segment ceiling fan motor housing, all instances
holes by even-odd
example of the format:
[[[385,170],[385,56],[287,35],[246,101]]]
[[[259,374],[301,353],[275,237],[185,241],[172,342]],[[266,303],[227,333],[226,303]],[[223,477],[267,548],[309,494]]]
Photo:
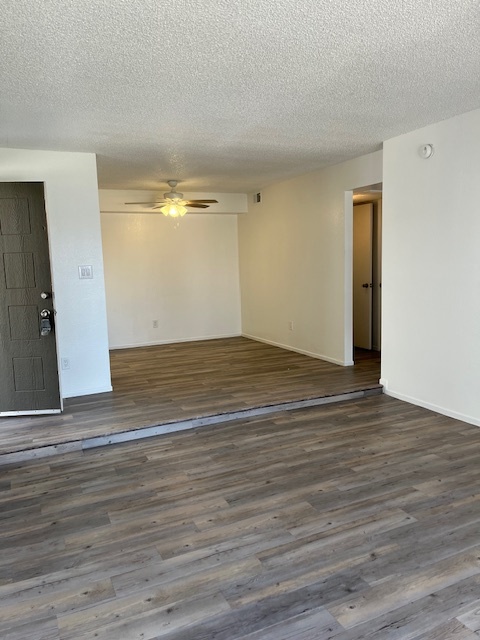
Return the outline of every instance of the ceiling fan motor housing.
[[[164,193],[164,198],[167,199],[174,200],[178,199],[179,200],[183,199],[183,193],[180,193],[172,190],[172,191]]]

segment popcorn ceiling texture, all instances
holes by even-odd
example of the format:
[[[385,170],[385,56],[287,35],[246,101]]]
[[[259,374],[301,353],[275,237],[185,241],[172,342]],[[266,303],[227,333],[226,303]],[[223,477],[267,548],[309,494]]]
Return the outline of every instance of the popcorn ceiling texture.
[[[102,188],[149,189],[170,178],[182,179],[182,191],[248,191],[280,179],[310,171],[379,149],[383,140],[480,106],[480,4],[473,0],[225,0],[4,0],[0,17],[0,147],[97,152],[99,179]]]

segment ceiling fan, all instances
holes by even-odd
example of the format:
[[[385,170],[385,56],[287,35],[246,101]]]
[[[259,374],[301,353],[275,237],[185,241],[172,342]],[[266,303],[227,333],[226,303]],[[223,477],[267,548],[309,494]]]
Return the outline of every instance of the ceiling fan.
[[[208,208],[211,204],[219,202],[213,199],[206,199],[184,200],[182,193],[174,191],[179,181],[174,180],[170,180],[166,183],[170,186],[171,191],[164,193],[164,199],[151,202],[146,202],[124,203],[127,205],[134,205],[152,206],[152,209],[159,209],[165,216],[178,217],[185,215],[188,207],[204,209]]]

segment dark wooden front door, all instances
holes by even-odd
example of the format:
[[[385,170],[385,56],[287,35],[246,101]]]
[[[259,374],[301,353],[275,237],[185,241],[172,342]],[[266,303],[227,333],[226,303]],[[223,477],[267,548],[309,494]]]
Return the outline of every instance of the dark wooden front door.
[[[51,277],[43,183],[0,183],[0,414],[6,415],[13,413],[57,412],[61,407],[58,376]]]

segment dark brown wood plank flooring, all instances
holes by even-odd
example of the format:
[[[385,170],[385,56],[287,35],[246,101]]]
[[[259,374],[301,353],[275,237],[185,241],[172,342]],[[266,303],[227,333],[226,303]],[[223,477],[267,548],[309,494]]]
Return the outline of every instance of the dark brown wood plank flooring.
[[[480,636],[480,429],[382,395],[365,399],[273,415],[109,447],[6,466],[0,469],[0,638],[10,640],[420,640],[472,640]]]
[[[344,367],[244,338],[237,338],[192,342],[115,351],[111,353],[113,392],[68,399],[63,414],[55,416],[39,416],[0,419],[0,455],[48,445],[56,445],[139,428],[291,401],[328,396],[377,387],[380,374],[380,356],[372,352],[356,352],[356,366]]]

